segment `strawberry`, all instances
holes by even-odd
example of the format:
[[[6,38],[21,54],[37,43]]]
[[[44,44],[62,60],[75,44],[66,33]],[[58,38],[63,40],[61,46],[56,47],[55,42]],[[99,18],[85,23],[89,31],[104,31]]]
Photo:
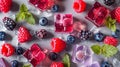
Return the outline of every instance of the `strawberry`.
[[[58,38],[53,38],[51,42],[52,50],[53,52],[57,52],[58,53],[62,51],[66,48],[66,44],[65,41],[62,40]]]
[[[14,48],[11,44],[7,43],[5,43],[4,45],[3,43],[1,50],[1,54],[7,57],[8,57],[14,54],[15,49]]]
[[[18,40],[21,44],[22,43],[29,41],[32,37],[30,33],[27,28],[26,28],[22,26],[22,27],[19,28],[18,33]]]
[[[64,64],[61,62],[53,62],[50,67],[64,67]]]
[[[0,0],[0,10],[5,13],[9,11],[11,7],[12,4],[12,0]]]
[[[118,21],[120,24],[120,7],[118,7],[111,12],[112,17]]]
[[[108,36],[104,39],[104,43],[109,45],[116,46],[118,45],[118,40],[116,38],[109,36]]]

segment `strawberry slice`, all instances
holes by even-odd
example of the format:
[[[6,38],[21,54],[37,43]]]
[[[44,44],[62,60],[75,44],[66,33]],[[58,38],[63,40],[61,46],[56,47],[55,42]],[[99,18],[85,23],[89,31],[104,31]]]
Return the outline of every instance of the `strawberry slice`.
[[[53,38],[51,42],[52,50],[53,52],[57,52],[57,53],[61,52],[66,48],[66,44],[65,41],[62,40],[58,38]]]
[[[7,43],[5,43],[4,45],[3,43],[1,50],[1,54],[7,57],[8,57],[14,54],[14,50],[15,50],[13,46],[11,44]]]
[[[18,33],[18,41],[21,43],[27,42],[27,41],[31,40],[32,37],[30,33],[27,28],[26,28],[22,26],[22,27],[19,28]]]
[[[11,7],[12,4],[12,0],[0,0],[0,10],[5,13],[9,11]]]

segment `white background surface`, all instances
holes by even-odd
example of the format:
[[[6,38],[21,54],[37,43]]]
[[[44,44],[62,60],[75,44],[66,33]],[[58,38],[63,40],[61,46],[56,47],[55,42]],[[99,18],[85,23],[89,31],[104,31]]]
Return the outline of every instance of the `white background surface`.
[[[2,22],[2,18],[6,16],[10,17],[14,19],[14,14],[16,14],[16,13],[19,9],[20,4],[25,3],[31,12],[36,16],[37,16],[36,18],[37,20],[36,25],[31,25],[27,23],[18,23],[21,24],[24,26],[26,26],[33,34],[33,30],[34,31],[41,29],[45,29],[49,32],[48,36],[49,35],[47,38],[43,39],[38,39],[34,37],[35,38],[31,39],[33,40],[27,43],[20,44],[20,46],[26,49],[27,49],[34,43],[38,43],[41,48],[45,48],[51,50],[50,42],[51,38],[56,37],[60,37],[65,40],[66,40],[66,37],[68,34],[55,33],[54,30],[54,24],[53,26],[54,22],[53,17],[48,17],[49,21],[50,21],[48,26],[43,27],[43,26],[38,25],[38,19],[43,16],[45,16],[45,13],[40,12],[39,14],[38,9],[36,13],[36,8],[30,5],[27,0],[13,0],[13,4],[12,9],[9,13],[3,14],[5,13],[0,13],[0,22]],[[81,13],[76,13],[73,9],[72,7],[74,0],[64,0],[57,3],[58,4],[59,4],[61,9],[60,12],[61,13],[69,13],[73,14],[74,18],[74,21],[81,21],[85,23],[87,23],[88,27],[88,29],[91,29],[94,25],[86,19],[84,18],[88,12],[92,7],[92,6],[95,2],[95,0],[85,0],[87,4],[87,7],[85,12]],[[9,34],[8,39],[7,41],[4,41],[10,43],[15,47],[17,47],[18,42],[17,39],[17,35],[15,35],[15,32],[18,30],[16,29],[20,26],[18,25],[19,26],[15,29],[17,30],[12,31],[8,31],[4,29],[6,28],[0,28],[0,30],[2,30],[3,32],[3,30]],[[21,56],[14,55],[10,57],[6,58],[5,56],[4,59],[5,57],[9,63],[10,62],[13,60],[19,60],[21,62],[26,62],[25,58],[24,60],[21,60],[17,58]],[[111,35],[111,31],[108,29],[104,27],[100,27],[102,28],[95,28],[95,30],[99,30],[105,34],[107,35]],[[89,41],[79,42],[79,41],[75,43],[76,45],[76,43],[90,46],[98,42],[93,41]],[[103,59],[103,57],[95,55],[94,56],[93,60],[95,60],[96,62],[96,60],[101,62]],[[114,6],[108,7],[108,8],[112,9],[119,5],[120,3],[117,2],[117,5],[112,5]],[[72,63],[72,66],[70,67],[80,67],[82,66],[78,65]],[[71,51],[72,51],[70,47],[70,50],[68,51],[71,55]],[[5,42],[0,42],[0,47],[1,45]],[[40,66],[43,67],[50,67],[48,66]],[[120,29],[120,27],[118,24],[118,29]],[[99,1],[102,3],[102,1],[100,0],[96,0]],[[4,56],[0,55],[0,57],[2,57]],[[73,46],[71,45],[70,45],[71,47]],[[102,44],[101,42],[100,44]],[[40,67],[39,65],[38,67]]]

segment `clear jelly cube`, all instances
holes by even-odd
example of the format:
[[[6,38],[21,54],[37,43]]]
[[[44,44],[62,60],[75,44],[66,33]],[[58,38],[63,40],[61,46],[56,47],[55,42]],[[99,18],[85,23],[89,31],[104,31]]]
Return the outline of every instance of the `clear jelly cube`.
[[[110,11],[105,7],[103,6],[98,2],[96,2],[93,7],[88,13],[87,17],[86,18],[92,22],[98,27],[103,26],[105,22],[106,17],[108,17]]]
[[[55,32],[64,32],[69,33],[73,31],[73,18],[72,14],[56,14],[54,18],[56,19],[54,19],[55,23]]]

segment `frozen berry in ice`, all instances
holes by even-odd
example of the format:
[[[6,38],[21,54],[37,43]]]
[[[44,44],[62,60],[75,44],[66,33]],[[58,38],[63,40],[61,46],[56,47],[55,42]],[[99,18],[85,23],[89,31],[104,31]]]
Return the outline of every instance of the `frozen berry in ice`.
[[[119,38],[120,36],[120,30],[117,29],[115,32],[112,32],[112,36],[116,38]]]

